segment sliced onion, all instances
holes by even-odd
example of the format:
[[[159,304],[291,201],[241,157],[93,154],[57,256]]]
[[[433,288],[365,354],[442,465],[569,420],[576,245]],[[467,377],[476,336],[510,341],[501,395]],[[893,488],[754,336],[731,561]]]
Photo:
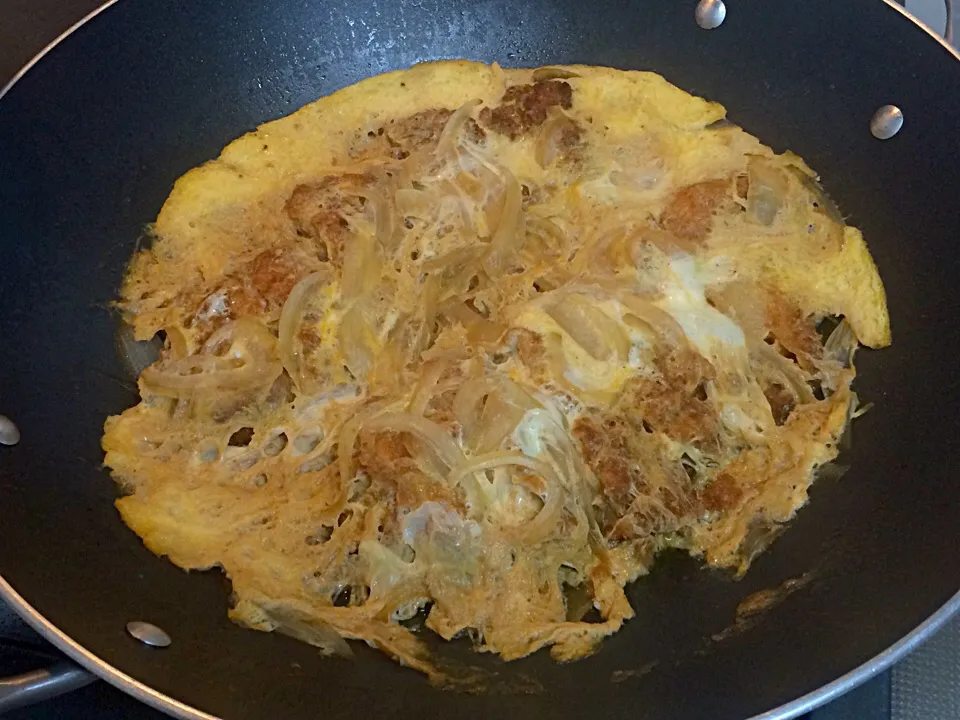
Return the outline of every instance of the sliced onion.
[[[581,294],[564,295],[557,301],[548,305],[546,311],[571,338],[595,359],[607,361],[615,359],[620,362],[626,362],[630,348],[630,339],[622,327],[598,308],[594,302]]]
[[[467,334],[467,339],[471,344],[488,345],[497,343],[507,330],[505,325],[488,320],[476,314],[475,318],[469,326],[466,326]]]
[[[502,375],[487,375],[473,378],[463,383],[454,400],[453,408],[455,417],[466,433],[472,433],[479,416],[479,406],[483,398],[494,392],[501,395],[510,403],[524,410],[540,407],[540,403],[510,378]]]
[[[354,475],[354,465],[353,458],[357,437],[365,422],[382,412],[385,404],[382,400],[371,404],[362,409],[343,424],[338,434],[337,444],[338,462],[341,484],[341,492],[345,493]]]
[[[420,302],[421,321],[418,330],[417,340],[414,350],[415,356],[427,351],[434,341],[434,329],[438,308],[438,300],[442,289],[439,277],[432,275],[427,278],[422,287]]]
[[[766,291],[755,283],[747,281],[733,281],[717,289],[711,288],[708,292],[708,299],[719,311],[731,318],[749,334],[759,337],[766,335],[768,297]]]
[[[459,323],[467,332],[467,339],[471,344],[480,345],[487,345],[498,342],[507,329],[504,325],[490,321],[482,316],[468,303],[463,302],[459,297],[455,297],[452,301],[443,306],[439,311],[453,323]]]
[[[202,352],[211,355],[218,355],[222,357],[234,357],[240,359],[246,356],[258,358],[275,357],[276,339],[267,329],[261,321],[253,317],[246,316],[224,326],[212,334],[203,345]]]
[[[338,338],[341,352],[352,375],[360,382],[364,382],[373,368],[379,348],[379,344],[375,335],[369,324],[362,304],[356,304],[345,313],[338,328]]]
[[[278,329],[278,349],[281,360],[295,386],[299,391],[302,382],[301,351],[297,345],[295,339],[300,327],[307,304],[310,298],[319,284],[329,278],[326,273],[317,272],[307,276],[296,284],[288,295],[281,312]]]
[[[214,392],[235,391],[246,391],[271,385],[282,372],[282,364],[276,360],[276,341],[261,323],[251,318],[242,318],[215,332],[205,345],[201,354],[180,359],[161,367],[153,366],[144,370],[141,379],[146,389],[160,395],[183,398]]]
[[[437,145],[437,154],[442,157],[453,156],[459,141],[461,131],[464,125],[470,117],[474,109],[482,102],[478,99],[474,99],[465,103],[453,113],[447,121],[440,135]]]
[[[423,190],[408,188],[397,190],[395,194],[395,203],[401,215],[412,215],[420,217],[432,215],[431,210],[434,205],[434,199],[432,194]]]
[[[485,200],[489,194],[490,190],[490,186],[486,183],[474,175],[462,169],[462,161],[461,164],[461,169],[453,180],[448,182],[453,191],[472,202],[481,202]],[[494,176],[499,178],[499,175]]]
[[[641,221],[634,219],[624,220],[598,235],[588,243],[586,247],[578,253],[574,265],[578,272],[586,276],[616,277],[619,272],[627,268],[634,268],[644,263],[649,253],[646,243],[656,244],[660,233],[642,226]],[[670,254],[676,251],[678,243],[671,242],[666,252]]]
[[[445,180],[440,183],[439,187],[445,194],[439,203],[442,205],[444,201],[451,201],[455,203],[463,227],[473,232],[476,232],[476,225],[474,219],[474,203],[469,193],[462,188],[458,183],[452,180]]]
[[[505,397],[498,393],[491,393],[483,407],[476,429],[471,448],[475,453],[486,453],[498,449],[506,438],[511,435],[524,416],[526,409],[509,402]]]
[[[152,367],[145,370],[141,377],[146,389],[156,394],[172,397],[186,397],[213,392],[250,390],[273,382],[282,370],[280,363],[248,364],[238,366],[217,358],[196,356],[186,358],[163,369]]]
[[[525,227],[528,237],[531,236],[540,240],[539,246],[545,250],[546,254],[552,257],[569,257],[572,242],[565,232],[554,221],[528,214],[525,220]]]
[[[394,412],[388,412],[379,415],[375,418],[365,423],[364,430],[373,432],[387,430],[395,432],[404,432],[409,433],[424,443],[435,455],[442,462],[449,468],[454,468],[463,463],[464,458],[462,453],[451,436],[445,429],[429,420],[408,413]]]
[[[465,145],[460,148],[463,151],[457,154],[458,163],[460,167],[465,173],[470,174],[477,168],[472,168],[467,161],[469,157],[476,165],[488,172],[493,179],[503,181],[504,177],[504,169],[498,166],[494,163],[482,152],[478,149],[469,145]],[[478,182],[483,183],[486,190],[490,187],[483,179],[478,177]]]
[[[465,438],[474,436],[477,423],[479,419],[479,409],[481,401],[492,391],[491,380],[485,376],[470,379],[463,383],[454,400],[453,407],[454,415],[461,427]]]
[[[379,259],[373,235],[363,232],[359,232],[352,235],[345,243],[341,283],[341,298],[348,302],[362,296],[374,288],[379,280],[381,271]]]
[[[504,199],[499,223],[491,240],[489,252],[483,264],[491,274],[498,274],[507,269],[506,265],[510,258],[517,252],[522,241],[522,234],[524,226],[524,216],[522,208],[522,191],[519,183],[512,173],[504,169]]]
[[[267,386],[273,383],[280,374],[282,367],[279,362],[260,365],[252,365],[237,369],[209,371],[198,374],[181,374],[175,371],[158,370],[151,368],[145,371],[142,377],[146,388],[153,393],[170,397],[184,398],[213,392],[236,391],[245,391]]]
[[[851,325],[843,318],[824,343],[824,355],[837,361],[844,368],[849,367],[852,363],[854,353],[858,345],[858,339]]]
[[[798,365],[782,355],[773,347],[761,341],[755,341],[750,344],[751,352],[759,359],[767,374],[773,376],[783,387],[791,390],[801,404],[812,402],[816,399],[807,383],[807,379]]]
[[[407,408],[407,412],[414,416],[422,416],[430,402],[439,380],[448,367],[448,362],[443,359],[435,359],[425,363],[421,371],[421,375]]]
[[[545,487],[528,487],[544,500],[544,506],[533,520],[518,528],[518,539],[531,543],[539,542],[549,536],[555,528],[560,519],[564,504],[563,484],[556,472],[547,462],[515,452],[494,452],[478,456],[454,471],[450,477],[450,484],[454,487],[475,474],[505,466],[519,466],[534,472],[545,481]]]
[[[451,322],[460,324],[465,328],[469,327],[473,324],[474,320],[482,317],[467,303],[463,302],[458,298],[454,298],[454,300],[441,308],[440,313],[448,318]]]
[[[555,79],[567,79],[580,77],[576,72],[567,68],[560,66],[545,66],[533,70],[532,75],[533,82],[538,82]]]
[[[747,221],[766,226],[772,225],[783,204],[788,188],[786,175],[780,169],[773,166],[763,158],[753,157],[748,163],[749,189],[747,201]]]
[[[552,164],[558,157],[560,152],[559,144],[565,131],[576,128],[575,122],[565,114],[561,112],[557,112],[542,126],[534,147],[534,157],[540,167],[545,168]]]
[[[632,170],[611,171],[609,175],[610,182],[617,187],[638,192],[644,192],[653,189],[664,178],[664,168],[662,164],[652,164]]]
[[[550,374],[555,381],[566,384],[565,375],[566,368],[565,363],[565,358],[562,347],[562,336],[558,333],[550,332],[541,336],[546,352],[547,363]]]
[[[422,265],[424,272],[433,273],[444,273],[453,274],[469,267],[475,267],[479,270],[476,264],[483,252],[482,246],[474,245],[455,249],[443,255],[425,260]]]
[[[510,434],[522,418],[525,411],[507,402],[494,390],[484,387],[482,396],[471,409],[469,413],[463,413],[462,408],[458,419],[462,417],[461,425],[463,429],[464,444],[471,452],[478,453],[488,452],[499,447],[505,437]],[[468,392],[473,400],[474,388],[469,388]],[[464,401],[464,394],[459,394],[458,400]],[[488,398],[481,408],[482,397]]]
[[[658,335],[664,347],[675,349],[687,349],[691,347],[689,340],[680,325],[672,315],[649,301],[635,294],[621,291],[617,294],[618,298],[629,311],[629,313],[648,326]]]
[[[316,616],[301,615],[295,611],[275,607],[264,611],[276,625],[275,631],[309,644],[320,649],[325,654],[354,660],[355,655],[347,642],[332,626]]]
[[[375,220],[375,237],[377,244],[388,252],[394,249],[394,215],[386,198],[382,193],[370,191],[363,194],[373,211]]]
[[[403,385],[403,373],[410,359],[410,352],[411,346],[409,328],[409,318],[402,315],[391,330],[387,341],[377,355],[375,364],[368,377],[368,383],[371,390],[380,387],[386,388],[390,392]]]

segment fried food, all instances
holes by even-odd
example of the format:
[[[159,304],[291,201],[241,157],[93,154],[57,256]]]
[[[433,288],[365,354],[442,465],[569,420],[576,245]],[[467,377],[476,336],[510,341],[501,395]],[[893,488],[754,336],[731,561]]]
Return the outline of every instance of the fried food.
[[[105,423],[106,462],[125,492],[116,507],[149,548],[186,569],[224,568],[237,598],[230,617],[255,629],[285,631],[333,652],[346,652],[342,638],[366,640],[412,667],[435,675],[435,666],[405,622],[419,613],[443,639],[469,632],[479,648],[512,660],[548,646],[558,660],[584,656],[634,614],[622,588],[649,569],[660,549],[680,546],[714,566],[742,571],[804,503],[817,469],[835,458],[839,438],[856,410],[853,355],[859,343],[880,348],[891,340],[883,286],[858,229],[847,226],[800,157],[776,153],[725,119],[725,108],[683,92],[655,74],[578,66],[513,71],[471,62],[440,62],[370,78],[249,133],[179,180],[156,221],[153,246],[135,255],[119,303],[138,339],[165,333],[162,357],[139,377],[142,403]],[[600,621],[583,621],[592,607]]]

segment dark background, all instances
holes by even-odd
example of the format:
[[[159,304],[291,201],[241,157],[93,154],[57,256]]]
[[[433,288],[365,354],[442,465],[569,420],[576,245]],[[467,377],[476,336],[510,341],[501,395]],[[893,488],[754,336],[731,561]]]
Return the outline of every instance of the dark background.
[[[0,0],[0,86],[10,78],[38,52],[70,26],[100,4],[97,0]],[[83,718],[126,718],[156,720],[164,716],[115,690],[105,683],[100,682],[68,695],[6,716],[13,720],[71,720]],[[26,671],[43,665],[56,656],[56,652],[43,644],[39,637],[27,628],[5,607],[0,604],[0,677]],[[887,720],[890,716],[890,673],[885,673],[827,706],[807,715],[808,720]]]

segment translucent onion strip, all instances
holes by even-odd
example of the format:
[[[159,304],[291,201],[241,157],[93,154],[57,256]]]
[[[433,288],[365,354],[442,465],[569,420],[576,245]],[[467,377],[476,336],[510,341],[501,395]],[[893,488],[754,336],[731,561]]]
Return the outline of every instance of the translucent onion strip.
[[[571,243],[565,232],[552,220],[538,217],[534,215],[528,215],[525,220],[525,227],[527,235],[537,239],[539,247],[543,249],[548,256],[555,257],[568,257],[570,253]]]
[[[484,263],[485,267],[493,274],[498,274],[507,269],[506,265],[511,256],[518,250],[524,227],[524,218],[522,208],[522,192],[520,184],[512,173],[507,170],[502,170],[505,182],[503,207],[497,228],[491,240],[489,252]]]
[[[515,405],[498,393],[490,393],[483,407],[475,435],[471,440],[471,449],[478,453],[484,453],[498,449],[506,437],[512,434],[526,412],[526,408]]]
[[[379,342],[368,321],[367,315],[364,311],[363,303],[355,305],[346,312],[342,318],[338,330],[338,338],[341,352],[352,375],[360,382],[365,382],[375,363],[379,349]]]
[[[288,296],[281,311],[278,330],[278,349],[281,360],[296,388],[301,389],[302,374],[301,359],[301,351],[294,339],[300,328],[307,302],[319,284],[327,278],[326,274],[317,272],[309,275],[295,285]]]
[[[362,427],[367,420],[374,417],[383,410],[384,402],[377,402],[366,407],[345,422],[338,433],[337,445],[338,459],[342,491],[345,492],[354,475],[354,467],[353,458],[357,437]]]
[[[452,156],[458,144],[462,128],[470,117],[474,109],[482,102],[478,99],[474,99],[465,103],[452,114],[445,125],[438,140],[437,147],[437,154],[441,156]]]
[[[657,335],[664,346],[673,349],[692,348],[688,339],[682,328],[672,315],[645,299],[635,294],[624,292],[619,292],[617,297],[629,311],[628,316],[631,315],[646,325]]]
[[[774,222],[784,203],[788,190],[787,178],[782,170],[773,166],[763,158],[751,157],[748,166],[748,170],[750,182],[747,200],[747,220],[760,225],[771,226]]]
[[[449,363],[442,359],[434,359],[425,363],[422,369],[422,373],[407,407],[407,411],[410,415],[417,416],[423,415],[432,397],[440,378],[447,368]]]
[[[403,188],[396,191],[395,196],[395,202],[398,212],[402,215],[412,215],[427,219],[432,216],[432,208],[434,204],[434,199],[431,193],[421,190],[409,188]]]
[[[813,394],[800,367],[790,360],[782,356],[777,350],[763,342],[756,342],[751,349],[759,355],[764,363],[764,370],[778,378],[783,386],[791,390],[796,396],[801,404],[815,402],[816,398]]]
[[[630,349],[630,340],[624,329],[595,305],[595,302],[581,295],[571,294],[562,297],[557,301],[547,306],[546,311],[571,338],[595,359],[604,361],[613,360],[625,363]]]
[[[124,364],[134,377],[139,377],[146,368],[157,362],[163,348],[163,343],[157,335],[147,341],[137,341],[134,336],[133,329],[129,324],[124,322],[119,328],[116,335],[117,348]],[[184,356],[173,349],[172,356],[175,358]],[[183,336],[174,328],[181,341]],[[173,348],[173,342],[168,344]]]
[[[534,82],[541,82],[546,80],[559,79],[567,79],[580,77],[577,72],[561,66],[544,66],[533,70],[532,75]]]
[[[275,631],[319,648],[326,655],[336,656],[348,659],[354,659],[355,655],[348,644],[335,628],[319,617],[312,616],[282,607],[278,605],[263,612],[276,626]]]
[[[508,378],[500,376],[486,376],[470,379],[461,386],[454,401],[454,414],[463,429],[464,444],[473,452],[484,452],[499,446],[505,437],[512,433],[526,411],[539,406],[538,402]],[[481,410],[481,403],[485,397],[487,401]]]
[[[258,363],[252,362],[239,366],[218,358],[195,356],[178,361],[173,365],[163,369],[152,367],[144,370],[141,378],[146,388],[155,394],[173,397],[187,397],[214,392],[251,390],[272,383],[281,372],[281,363]]]
[[[276,340],[260,322],[251,318],[241,318],[215,332],[204,346],[201,354],[186,357],[160,367],[155,365],[145,369],[140,378],[147,390],[161,395],[183,398],[222,391],[246,391],[270,385],[282,372],[282,364],[276,360]]]
[[[575,122],[562,112],[558,112],[551,117],[542,127],[534,147],[534,156],[540,167],[545,168],[552,164],[560,154],[560,142],[565,131],[576,128]]]
[[[451,323],[460,323],[467,332],[467,340],[472,344],[486,345],[496,343],[503,335],[508,328],[504,325],[487,320],[467,303],[462,302],[458,297],[441,308],[441,313],[447,317]]]
[[[374,236],[366,232],[361,231],[354,234],[345,243],[341,285],[341,298],[348,302],[360,297],[373,289],[379,280],[381,269]]]
[[[385,342],[377,354],[375,365],[368,378],[370,395],[378,395],[376,388],[382,387],[389,393],[393,393],[405,384],[404,373],[406,368],[415,363],[416,348],[418,343],[419,323],[406,314],[400,314],[389,331]]]
[[[387,251],[394,250],[394,215],[386,198],[383,194],[376,192],[366,192],[363,196],[372,208],[375,220],[375,237],[378,244]]]
[[[545,480],[546,487],[532,487],[528,488],[540,496],[545,504],[534,519],[517,529],[518,539],[524,542],[535,543],[546,539],[553,531],[560,519],[564,504],[563,483],[553,468],[546,462],[515,452],[495,452],[476,457],[450,475],[450,483],[454,487],[476,473],[483,472],[505,466],[520,466],[535,473]]]
[[[394,412],[386,412],[371,420],[364,425],[364,430],[373,432],[380,431],[407,432],[423,442],[432,450],[439,460],[452,469],[457,467],[464,462],[464,456],[447,430],[435,423],[422,417],[415,416],[408,413]]]
[[[858,340],[850,324],[844,318],[831,333],[824,345],[824,356],[835,360],[844,368],[851,367],[855,350],[858,346]]]

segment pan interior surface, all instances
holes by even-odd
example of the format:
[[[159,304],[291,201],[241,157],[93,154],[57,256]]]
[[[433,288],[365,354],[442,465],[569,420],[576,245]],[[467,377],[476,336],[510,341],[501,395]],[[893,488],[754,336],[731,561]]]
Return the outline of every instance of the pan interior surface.
[[[952,360],[960,349],[960,337],[948,328],[959,303],[954,242],[960,211],[951,191],[960,184],[953,98],[960,98],[960,77],[954,56],[884,3],[810,1],[799,23],[759,0],[731,1],[724,25],[711,32],[697,27],[692,6],[667,0],[601,4],[586,14],[571,0],[546,4],[427,2],[412,6],[373,2],[154,3],[126,0],[100,15],[57,47],[0,100],[0,235],[0,411],[17,421],[23,441],[0,452],[0,573],[43,615],[102,660],[185,704],[225,718],[344,716],[357,713],[486,716],[490,714],[675,718],[748,717],[778,707],[833,680],[890,646],[947,601],[960,586],[953,457],[958,449],[958,422],[950,402],[958,391]],[[433,59],[458,57],[516,66],[579,63],[656,71],[689,92],[722,102],[734,121],[778,150],[793,149],[822,174],[828,191],[867,239],[887,287],[894,339],[891,349],[860,354],[858,389],[876,407],[856,424],[843,480],[822,480],[790,528],[740,581],[700,569],[693,560],[667,556],[628,593],[638,616],[588,660],[558,666],[544,654],[504,665],[456,643],[447,654],[480,668],[485,690],[469,695],[431,690],[423,679],[360,646],[356,662],[330,660],[289,638],[241,630],[225,619],[229,584],[217,573],[187,574],[146,551],[115,514],[113,483],[103,469],[99,442],[103,419],[136,402],[136,387],[115,351],[116,316],[110,308],[127,260],[177,178],[244,132],[363,77]],[[803,575],[810,581],[749,627],[735,627],[736,606],[749,595]],[[869,117],[887,102],[902,108],[905,128],[887,143],[870,136]],[[148,620],[170,633],[173,645],[159,652],[133,642],[123,629],[129,620]]]

